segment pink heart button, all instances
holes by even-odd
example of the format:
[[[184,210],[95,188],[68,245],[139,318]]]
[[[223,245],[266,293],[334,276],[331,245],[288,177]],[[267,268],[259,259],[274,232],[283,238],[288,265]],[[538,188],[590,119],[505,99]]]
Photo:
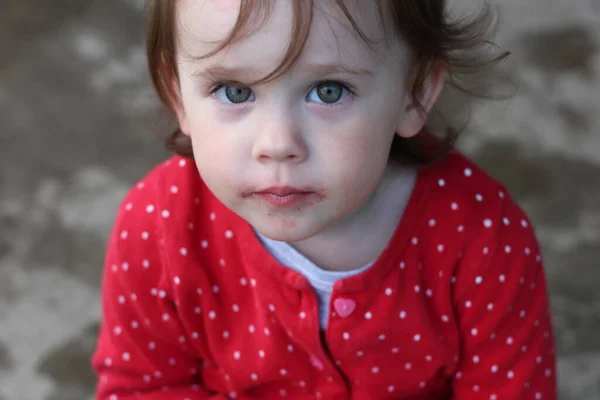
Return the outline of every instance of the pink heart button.
[[[356,307],[356,303],[354,300],[345,298],[336,298],[333,303],[333,305],[337,314],[344,318],[345,318],[352,314]]]

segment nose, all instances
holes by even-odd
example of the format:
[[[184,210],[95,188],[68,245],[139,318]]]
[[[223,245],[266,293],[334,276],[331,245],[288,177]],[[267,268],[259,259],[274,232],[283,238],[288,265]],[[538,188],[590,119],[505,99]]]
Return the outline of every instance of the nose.
[[[306,159],[308,151],[302,133],[301,127],[296,123],[296,119],[291,112],[287,112],[275,113],[271,112],[264,116],[259,123],[257,135],[252,150],[254,158],[260,162],[283,162],[300,163]]]

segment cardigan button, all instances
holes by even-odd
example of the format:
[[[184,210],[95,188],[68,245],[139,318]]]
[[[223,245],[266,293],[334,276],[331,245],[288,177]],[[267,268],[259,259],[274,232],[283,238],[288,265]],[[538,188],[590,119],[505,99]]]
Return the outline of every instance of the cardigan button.
[[[343,318],[349,317],[353,313],[356,308],[356,303],[354,300],[346,298],[336,298],[333,303],[334,308],[337,314]]]

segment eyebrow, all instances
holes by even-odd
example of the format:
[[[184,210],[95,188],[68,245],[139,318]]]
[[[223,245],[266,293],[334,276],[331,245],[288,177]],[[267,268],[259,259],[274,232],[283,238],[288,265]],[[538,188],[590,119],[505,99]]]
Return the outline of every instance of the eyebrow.
[[[191,76],[207,78],[214,80],[227,80],[233,77],[242,78],[256,78],[267,75],[254,68],[245,68],[218,66],[219,65],[199,69],[193,72]],[[319,76],[343,73],[356,76],[372,76],[373,72],[365,68],[352,68],[337,64],[315,63],[299,66],[300,70]]]

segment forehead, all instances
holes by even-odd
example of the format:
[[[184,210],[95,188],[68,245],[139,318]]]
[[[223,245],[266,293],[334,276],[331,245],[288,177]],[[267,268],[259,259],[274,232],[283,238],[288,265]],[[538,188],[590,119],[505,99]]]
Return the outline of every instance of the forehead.
[[[348,0],[344,1],[351,16],[361,30],[370,39],[369,45],[363,40],[335,0],[314,0],[313,19],[305,52],[312,57],[323,58],[340,57],[348,61],[387,54],[390,40],[386,38],[384,21],[380,20],[379,1]],[[294,13],[294,0],[279,0],[267,1],[252,0],[250,17],[235,41],[214,57],[223,59],[229,57],[242,55],[246,56],[253,55],[256,63],[269,63],[277,58],[281,59],[293,40]],[[238,19],[241,0],[181,0],[178,5],[176,30],[179,42],[180,56],[200,57],[212,51],[230,34]]]

